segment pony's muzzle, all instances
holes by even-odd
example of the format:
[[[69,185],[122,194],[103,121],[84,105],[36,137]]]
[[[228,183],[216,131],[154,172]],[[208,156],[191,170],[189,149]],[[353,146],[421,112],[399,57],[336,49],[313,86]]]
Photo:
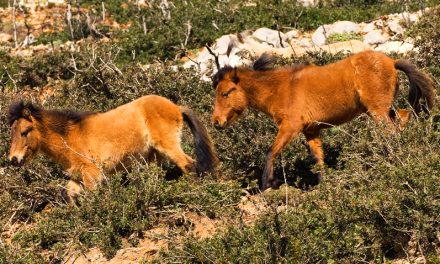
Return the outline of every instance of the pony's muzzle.
[[[10,163],[14,166],[20,166],[24,163],[24,159],[22,158],[18,158],[17,156],[14,156],[10,157]]]
[[[222,125],[219,120],[215,120],[213,123],[214,127],[219,130],[224,128],[226,123],[225,121]]]
[[[13,156],[14,157],[10,158],[10,163],[14,166],[18,166],[18,162],[19,164],[17,157]]]

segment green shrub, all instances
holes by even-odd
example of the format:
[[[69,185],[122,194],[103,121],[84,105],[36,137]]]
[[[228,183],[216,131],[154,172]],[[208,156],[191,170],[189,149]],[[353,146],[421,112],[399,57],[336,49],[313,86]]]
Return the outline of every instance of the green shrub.
[[[437,41],[440,36],[438,28],[440,25],[440,8],[438,7],[432,9],[420,19],[421,20],[410,29],[410,34],[415,40],[415,47],[419,49],[418,53],[413,56],[417,59],[417,63],[423,67],[427,68],[435,78],[436,84],[439,85],[438,79],[440,76],[440,57],[438,54],[438,50],[440,49],[440,45],[439,41]]]
[[[325,141],[345,143],[340,155],[341,162],[345,164],[342,169],[327,170],[324,181],[309,193],[299,193],[289,187],[288,192],[283,188],[264,194],[270,207],[285,201],[287,196],[289,202],[282,207],[271,210],[257,221],[255,225],[247,227],[231,227],[221,234],[201,241],[188,238],[183,246],[175,245],[162,255],[161,262],[203,263],[208,262],[228,263],[232,262],[249,263],[307,263],[330,262],[342,263],[379,262],[398,257],[406,257],[408,242],[411,237],[417,237],[417,242],[425,254],[430,255],[435,254],[433,247],[439,244],[435,235],[439,230],[440,205],[435,197],[440,191],[438,183],[440,172],[440,155],[434,150],[439,148],[439,132],[433,128],[432,120],[423,121],[412,123],[401,135],[391,136],[383,135],[383,128],[375,127],[371,122],[361,125],[357,122],[342,127],[349,135],[340,132],[335,135],[325,137]]]
[[[354,40],[362,40],[363,38],[361,34],[357,33],[347,33],[341,34],[335,33],[337,34],[333,34],[328,37],[327,41],[329,44],[343,41]]]

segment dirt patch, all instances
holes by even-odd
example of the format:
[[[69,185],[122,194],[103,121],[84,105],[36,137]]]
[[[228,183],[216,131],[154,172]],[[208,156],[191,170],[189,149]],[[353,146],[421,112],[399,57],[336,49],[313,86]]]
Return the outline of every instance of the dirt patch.
[[[115,256],[111,260],[107,260],[102,252],[99,248],[91,248],[87,253],[73,252],[64,259],[63,263],[68,264],[88,264],[92,263],[97,264],[119,264],[126,263],[124,264],[138,263],[142,260],[151,260],[158,257],[158,252],[163,249],[166,249],[168,243],[167,238],[168,228],[164,227],[157,227],[144,232],[144,237],[136,247],[128,247],[118,250]]]
[[[252,224],[260,215],[268,210],[268,206],[261,195],[249,195],[243,197],[238,206],[241,212],[241,216],[235,219],[223,218],[211,218],[205,215],[194,212],[184,212],[171,217],[157,227],[144,232],[144,238],[140,240],[136,247],[126,247],[117,251],[116,255],[112,259],[107,260],[102,252],[99,248],[91,248],[87,253],[76,252],[72,252],[65,258],[64,263],[69,264],[88,264],[93,263],[102,264],[139,263],[139,261],[150,261],[158,258],[160,250],[167,250],[170,239],[175,243],[184,239],[184,237],[191,236],[197,239],[206,239],[225,229],[233,221],[236,225],[240,222],[246,225]],[[170,233],[174,232],[178,228],[182,228],[186,231],[172,237]]]

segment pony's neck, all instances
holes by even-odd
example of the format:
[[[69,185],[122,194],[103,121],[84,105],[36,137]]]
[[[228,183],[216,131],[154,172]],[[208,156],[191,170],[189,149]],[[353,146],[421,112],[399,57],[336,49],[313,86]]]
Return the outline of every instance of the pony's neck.
[[[52,129],[48,125],[48,118],[43,116],[43,118],[37,126],[41,136],[40,150],[46,155],[53,160],[61,165],[64,169],[68,168],[70,163],[68,157],[69,150],[68,149],[68,134],[62,135]]]
[[[277,93],[278,86],[272,78],[267,78],[263,75],[266,75],[266,72],[258,72],[250,70],[247,72],[243,72],[244,74],[240,75],[239,73],[240,86],[245,90],[249,106],[253,108],[261,111],[271,116],[274,114],[270,112],[272,102],[270,99],[273,95]]]

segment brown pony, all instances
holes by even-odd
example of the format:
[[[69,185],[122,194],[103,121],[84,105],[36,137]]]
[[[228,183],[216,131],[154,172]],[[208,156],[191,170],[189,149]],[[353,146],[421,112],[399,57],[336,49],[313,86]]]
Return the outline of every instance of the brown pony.
[[[81,191],[83,186],[89,190],[93,190],[98,183],[102,181],[104,174],[113,172],[129,166],[133,159],[150,160],[158,154],[167,157],[173,162],[184,172],[196,172],[200,173],[214,168],[218,161],[215,151],[205,127],[190,109],[176,105],[170,101],[160,96],[151,95],[142,97],[134,101],[104,113],[81,113],[70,111],[61,111],[45,110],[34,105],[21,102],[11,104],[9,112],[9,123],[11,127],[12,141],[9,158],[13,164],[20,165],[31,158],[35,154],[41,151],[58,163],[68,172],[71,177],[64,193],[69,201]],[[181,150],[181,133],[184,120],[188,124],[194,137],[197,164]]]
[[[213,85],[216,90],[216,95],[213,119],[215,127],[220,128],[226,127],[236,120],[247,107],[258,109],[271,117],[278,127],[278,133],[273,144],[266,155],[264,172],[262,178],[262,188],[265,189],[276,185],[273,175],[273,162],[276,157],[289,142],[301,132],[305,135],[311,152],[320,166],[324,165],[322,144],[319,136],[321,129],[342,124],[351,120],[360,114],[366,112],[376,121],[382,121],[388,124],[394,129],[393,120],[400,114],[401,126],[409,119],[409,110],[392,111],[391,106],[398,90],[397,73],[396,69],[404,72],[408,76],[410,85],[409,101],[416,114],[422,111],[428,112],[433,105],[435,96],[432,81],[424,74],[406,60],[393,60],[381,52],[365,51],[328,65],[320,66],[301,64],[283,68],[271,69],[272,58],[264,54],[255,61],[252,68],[246,67],[235,68],[227,66],[220,69],[217,63],[219,70],[213,77]]]

